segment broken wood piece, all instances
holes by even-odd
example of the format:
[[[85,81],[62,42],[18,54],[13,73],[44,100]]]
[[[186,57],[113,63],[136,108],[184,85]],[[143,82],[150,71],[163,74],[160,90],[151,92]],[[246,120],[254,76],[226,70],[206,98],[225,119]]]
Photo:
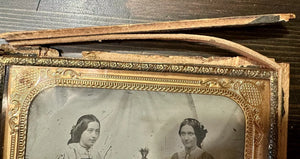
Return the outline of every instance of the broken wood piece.
[[[0,46],[0,55],[7,54],[21,54],[27,56],[47,57],[59,57],[59,51],[58,51],[54,49],[44,47],[36,46],[12,46],[7,44],[3,44],[1,45]]]
[[[179,64],[193,64],[218,65],[229,66],[244,67],[251,66],[262,67],[256,62],[241,56],[233,57],[211,57],[207,58],[200,56],[171,56],[155,55],[151,55],[129,54],[117,53],[98,51],[82,51],[83,59],[91,60],[112,61],[132,62],[143,63],[158,63]]]
[[[281,137],[278,141],[278,158],[286,158],[287,150],[287,145],[288,131],[287,133],[288,127],[289,101],[289,97],[290,75],[290,65],[286,63],[279,63],[282,67],[282,107],[280,106],[278,111],[280,116],[278,116],[280,120],[278,122],[278,136],[282,136]]]
[[[266,14],[262,15],[240,16],[231,17],[215,18],[204,19],[188,20],[173,21],[165,22],[160,22],[137,24],[106,26],[83,27],[79,28],[57,29],[50,30],[30,31],[16,32],[4,33],[0,34],[0,38],[2,38],[8,41],[14,41],[36,39],[47,39],[69,37],[79,37],[95,35],[111,34],[122,33],[129,33],[161,31],[165,31],[185,29],[204,28],[217,27],[232,26],[253,25],[262,24],[275,23],[284,21],[286,22],[290,20],[295,18],[295,14],[288,13],[286,14]],[[67,40],[63,42],[68,42]]]
[[[280,67],[277,63],[262,55],[246,47],[231,41],[215,37],[209,36],[200,35],[186,34],[111,34],[109,35],[101,35],[93,36],[79,37],[52,39],[51,42],[54,43],[61,43],[64,41],[62,40],[76,42],[102,40],[151,40],[149,39],[156,40],[175,40],[193,42],[199,42],[230,51],[237,53],[251,59],[255,60],[268,67],[272,68],[276,70],[280,68]],[[39,40],[33,40],[23,41],[23,43],[17,41],[12,43],[12,45],[26,45],[47,44],[50,40],[41,39]]]

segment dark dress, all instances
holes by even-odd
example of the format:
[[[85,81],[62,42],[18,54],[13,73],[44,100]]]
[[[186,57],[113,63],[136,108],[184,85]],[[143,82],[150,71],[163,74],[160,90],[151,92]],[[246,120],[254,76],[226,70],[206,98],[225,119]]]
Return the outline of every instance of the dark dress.
[[[212,155],[205,151],[204,151],[198,147],[197,147],[188,154],[184,151],[175,153],[172,155],[171,159],[214,159]]]

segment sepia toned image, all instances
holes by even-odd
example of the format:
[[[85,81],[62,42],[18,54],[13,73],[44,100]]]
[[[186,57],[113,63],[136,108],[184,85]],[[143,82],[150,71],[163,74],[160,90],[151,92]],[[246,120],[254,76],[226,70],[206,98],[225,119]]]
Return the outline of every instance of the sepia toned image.
[[[299,43],[300,31],[300,6],[298,0],[281,1],[277,0],[233,0],[229,1],[215,0],[194,1],[172,0],[155,1],[149,0],[64,0],[0,0],[0,112],[0,159],[233,159],[299,159],[300,103],[300,47]]]
[[[188,157],[193,159],[204,158],[224,159],[228,158],[237,159],[244,158],[245,132],[245,119],[243,111],[237,103],[227,97],[212,95],[161,92],[107,89],[86,88],[54,87],[40,92],[32,102],[29,111],[25,158],[32,159],[47,158],[68,159],[86,158],[97,159],[117,159],[121,158],[140,159],[179,159]]]
[[[268,138],[270,118],[269,110],[270,102],[268,93],[270,88],[267,80],[224,77],[219,76],[177,73],[169,73],[123,70],[97,69],[53,67],[19,66],[15,65],[9,67],[9,73],[7,87],[7,94],[3,102],[8,108],[5,124],[4,156],[12,156],[9,158],[44,159],[116,159],[120,158],[141,159],[223,159],[227,158],[240,159],[266,155],[268,149],[264,148],[272,138]],[[211,67],[212,73],[221,69]],[[271,75],[266,72],[262,74],[253,74],[266,76]],[[177,69],[176,65],[167,68]],[[189,66],[199,69],[198,66]],[[236,71],[234,68],[227,71]],[[251,73],[248,69],[246,73]]]

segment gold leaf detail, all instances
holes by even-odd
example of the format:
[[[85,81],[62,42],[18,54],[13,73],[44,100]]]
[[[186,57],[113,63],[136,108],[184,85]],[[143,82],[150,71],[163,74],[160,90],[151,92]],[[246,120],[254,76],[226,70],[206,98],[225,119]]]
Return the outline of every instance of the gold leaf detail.
[[[259,106],[261,104],[262,100],[262,96],[260,91],[258,87],[254,84],[250,82],[244,82],[240,87],[240,91],[241,95],[245,98],[248,103],[254,106]]]
[[[29,88],[31,88],[35,85],[37,80],[36,80],[38,77],[38,73],[33,69],[29,69],[27,70],[21,71],[23,72],[19,74],[16,76],[16,80],[17,78],[18,80],[16,84],[16,91],[19,92],[23,92]]]
[[[65,69],[60,68],[56,69],[56,70],[52,72],[49,70],[48,74],[50,77],[59,78],[74,79],[80,79],[78,78],[82,75],[79,73],[78,73],[75,71],[71,69]]]

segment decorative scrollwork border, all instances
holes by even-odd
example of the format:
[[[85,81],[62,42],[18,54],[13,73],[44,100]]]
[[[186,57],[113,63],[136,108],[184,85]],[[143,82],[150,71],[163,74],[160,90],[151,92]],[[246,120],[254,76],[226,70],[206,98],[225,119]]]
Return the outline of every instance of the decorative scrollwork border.
[[[224,66],[203,65],[183,64],[171,64],[149,63],[125,62],[109,61],[87,60],[83,59],[61,58],[40,58],[20,57],[6,56],[2,56],[0,59],[1,63],[5,65],[24,65],[41,66],[64,67],[87,68],[107,69],[124,70],[144,71],[161,72],[169,72],[186,73],[208,75],[217,75],[235,77],[260,78],[258,79],[269,79],[272,75],[273,71],[269,69],[255,68],[240,68]]]
[[[261,125],[259,122],[261,114],[255,105],[248,102],[242,91],[236,91],[234,86],[239,82],[216,80],[221,76],[228,79],[243,78],[249,79],[242,84],[248,83],[255,86],[256,82],[249,82],[249,80],[266,80],[270,82],[271,96],[270,120],[269,145],[269,158],[276,158],[277,124],[277,82],[277,72],[268,69],[248,68],[240,68],[216,66],[197,65],[163,64],[139,63],[100,61],[95,61],[68,59],[29,58],[0,57],[1,67],[14,64],[15,65],[50,66],[85,68],[95,68],[117,70],[141,71],[152,72],[187,73],[193,75],[209,75],[211,80],[193,80],[171,79],[130,76],[106,75],[105,78],[110,78],[116,81],[105,82],[95,80],[104,76],[104,75],[86,74],[83,72],[75,72],[76,68],[62,69],[58,69],[50,73],[44,70],[40,75],[46,75],[45,81],[41,81],[29,89],[23,101],[14,101],[15,103],[12,110],[18,112],[9,118],[11,123],[10,126],[13,126],[11,134],[10,157],[12,159],[16,157],[20,158],[24,158],[26,139],[26,135],[28,111],[31,102],[36,95],[44,89],[57,86],[78,87],[88,87],[114,89],[145,90],[150,91],[181,92],[186,93],[212,94],[225,96],[237,102],[246,113],[246,125],[245,152],[244,154],[245,158],[253,158],[253,145],[258,143],[261,139],[261,137],[252,138],[255,131],[253,125],[260,129]],[[163,83],[173,83],[174,86],[160,85],[147,83],[146,85],[142,83],[118,82],[118,78],[127,81],[133,80],[144,81],[153,81]],[[174,85],[174,83],[180,83],[191,84],[182,86],[178,85]],[[1,74],[3,84],[4,71]],[[18,102],[22,103],[20,107]],[[258,112],[256,114],[252,112]],[[17,93],[12,95],[17,95]]]

